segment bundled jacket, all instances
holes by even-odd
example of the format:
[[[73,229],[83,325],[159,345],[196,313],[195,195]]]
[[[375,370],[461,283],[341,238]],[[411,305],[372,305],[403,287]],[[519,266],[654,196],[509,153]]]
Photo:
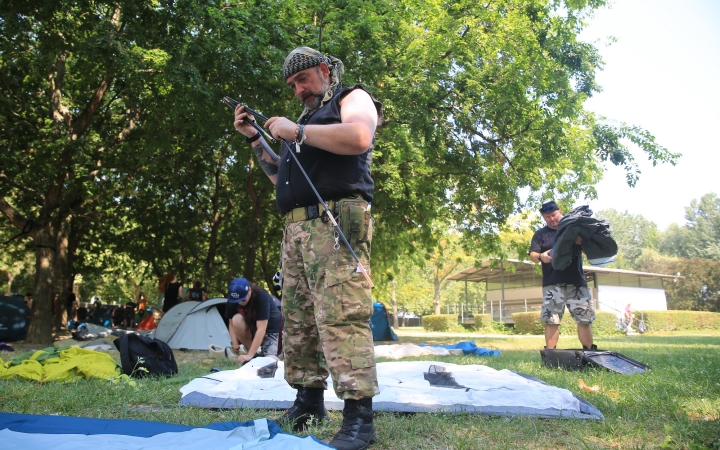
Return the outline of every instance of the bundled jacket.
[[[560,220],[558,227],[558,234],[552,252],[552,265],[554,269],[561,270],[565,268],[571,263],[573,256],[580,256],[581,251],[585,253],[591,265],[603,265],[613,262],[617,256],[618,246],[612,236],[610,224],[607,220],[590,217],[594,213],[585,205],[574,209]],[[574,243],[577,237],[582,237],[582,247],[578,246]]]

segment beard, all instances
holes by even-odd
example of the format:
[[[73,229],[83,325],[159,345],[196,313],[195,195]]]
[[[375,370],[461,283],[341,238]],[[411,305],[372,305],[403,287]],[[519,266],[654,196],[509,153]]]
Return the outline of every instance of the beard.
[[[322,104],[322,102],[330,88],[330,84],[324,79],[322,81],[322,86],[319,92],[313,94],[305,98],[304,103],[305,107],[307,111],[314,111],[318,109]],[[309,103],[307,103],[307,99],[312,97],[312,101]]]

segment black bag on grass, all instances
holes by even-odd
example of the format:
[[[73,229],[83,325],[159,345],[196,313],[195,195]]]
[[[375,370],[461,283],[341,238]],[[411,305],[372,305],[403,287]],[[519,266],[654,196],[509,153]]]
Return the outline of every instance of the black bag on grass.
[[[172,350],[164,341],[135,334],[126,334],[114,340],[114,344],[120,353],[122,368],[124,374],[137,378],[142,378],[148,376],[171,376],[178,373],[178,367]]]

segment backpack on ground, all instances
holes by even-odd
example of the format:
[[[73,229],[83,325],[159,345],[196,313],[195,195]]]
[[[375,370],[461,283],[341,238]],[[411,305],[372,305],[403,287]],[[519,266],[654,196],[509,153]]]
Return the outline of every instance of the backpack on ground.
[[[127,334],[114,340],[114,344],[119,351],[123,373],[136,378],[142,378],[148,376],[156,376],[160,375],[171,376],[178,373],[178,366],[171,348],[164,341],[135,334]]]

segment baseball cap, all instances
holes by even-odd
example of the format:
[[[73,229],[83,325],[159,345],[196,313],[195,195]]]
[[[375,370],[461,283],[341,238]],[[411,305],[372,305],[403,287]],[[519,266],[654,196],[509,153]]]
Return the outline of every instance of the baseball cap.
[[[553,201],[549,201],[545,203],[543,203],[543,204],[539,211],[542,214],[548,213],[559,209],[558,205]]]
[[[228,290],[228,301],[231,303],[238,303],[244,301],[247,295],[250,290],[250,284],[248,280],[244,278],[236,278],[229,283]]]

